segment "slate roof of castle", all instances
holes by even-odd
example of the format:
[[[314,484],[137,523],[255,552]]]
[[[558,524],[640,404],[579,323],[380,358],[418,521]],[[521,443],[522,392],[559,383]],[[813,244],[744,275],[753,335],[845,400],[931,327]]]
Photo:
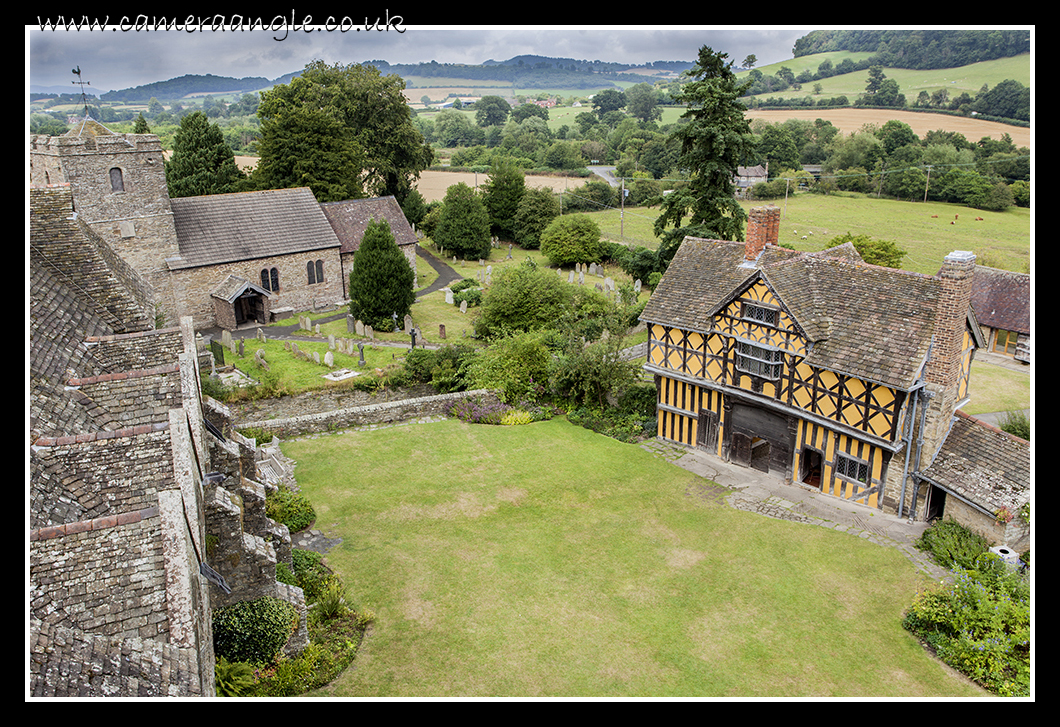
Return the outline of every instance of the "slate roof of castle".
[[[640,317],[644,321],[704,332],[713,330],[712,317],[740,293],[760,278],[772,289],[811,345],[806,360],[807,364],[902,389],[911,389],[927,356],[933,334],[940,283],[936,277],[866,264],[849,244],[819,253],[801,253],[769,245],[752,264],[744,264],[745,243],[689,238],[684,241]]]
[[[1030,275],[995,269],[983,266],[976,266],[972,286],[972,304],[980,324],[987,327],[1030,334]]]
[[[143,282],[101,239],[72,214],[72,197],[68,185],[30,188],[29,383],[29,480],[26,487],[29,516],[28,689],[33,697],[190,696],[202,694],[203,672],[195,648],[173,643],[172,628],[189,622],[190,606],[170,591],[172,572],[163,525],[175,519],[163,517],[159,494],[167,490],[170,502],[178,501],[168,410],[181,406],[178,355],[185,350],[180,329],[154,329],[153,312],[141,297]]]
[[[170,262],[172,268],[198,267],[265,258],[339,247],[339,242],[309,187],[170,199],[181,257]]]
[[[1030,462],[1030,446],[1028,442],[982,422],[958,410],[955,414],[951,429],[943,445],[931,464],[921,475],[938,486],[991,514],[1002,506],[1014,513],[1029,500]]]
[[[321,203],[320,207],[341,243],[341,254],[356,253],[369,222],[379,220],[387,221],[399,247],[416,244],[417,237],[394,196]]]

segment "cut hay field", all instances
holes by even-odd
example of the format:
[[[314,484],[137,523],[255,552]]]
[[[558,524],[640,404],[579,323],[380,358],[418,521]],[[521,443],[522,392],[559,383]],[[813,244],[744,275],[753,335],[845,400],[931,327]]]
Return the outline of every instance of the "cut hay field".
[[[799,119],[813,121],[818,118],[829,121],[845,135],[856,131],[866,124],[882,124],[894,119],[907,124],[922,139],[927,132],[940,130],[961,133],[970,141],[974,142],[984,137],[999,139],[1007,133],[1018,147],[1031,147],[1031,128],[1016,126],[966,117],[889,109],[858,109],[852,108],[830,109],[804,109],[748,110],[745,115],[750,119],[760,119],[773,123],[779,123],[789,119]]]

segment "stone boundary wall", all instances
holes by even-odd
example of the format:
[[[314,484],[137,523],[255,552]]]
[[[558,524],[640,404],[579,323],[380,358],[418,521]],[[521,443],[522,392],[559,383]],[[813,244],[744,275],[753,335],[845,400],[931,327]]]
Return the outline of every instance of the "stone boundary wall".
[[[501,400],[498,391],[479,389],[396,401],[287,418],[245,422],[239,425],[238,429],[260,429],[283,439],[295,436],[363,426],[386,424],[433,416],[448,417],[454,405],[461,401],[479,399],[498,404]]]

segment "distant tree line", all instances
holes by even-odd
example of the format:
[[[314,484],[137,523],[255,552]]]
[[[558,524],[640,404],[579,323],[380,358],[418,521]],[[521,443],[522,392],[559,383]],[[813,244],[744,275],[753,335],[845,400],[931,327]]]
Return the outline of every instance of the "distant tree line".
[[[963,30],[824,30],[814,31],[797,40],[792,51],[795,58],[814,54],[839,51],[873,53],[871,58],[853,64],[858,71],[873,65],[920,70],[957,67],[979,62],[1014,56],[1030,51],[1030,30],[985,30],[967,29]]]
[[[194,93],[232,93],[269,87],[273,83],[264,77],[250,77],[239,79],[206,74],[204,75],[189,75],[127,89],[111,91],[101,95],[101,101],[131,103],[148,101],[152,98],[175,99]]]

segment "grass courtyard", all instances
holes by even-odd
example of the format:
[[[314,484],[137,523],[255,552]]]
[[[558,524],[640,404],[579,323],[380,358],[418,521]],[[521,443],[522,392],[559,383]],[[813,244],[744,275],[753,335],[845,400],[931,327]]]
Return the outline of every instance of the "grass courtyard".
[[[291,440],[282,449],[297,462],[295,476],[317,511],[317,528],[344,541],[327,555],[327,562],[351,588],[357,607],[375,612],[374,624],[352,667],[314,697],[967,697],[985,694],[932,659],[901,625],[902,613],[923,581],[903,554],[848,535],[741,512],[703,495],[711,484],[632,445],[626,445],[557,419],[519,427],[470,425],[457,420]]]

